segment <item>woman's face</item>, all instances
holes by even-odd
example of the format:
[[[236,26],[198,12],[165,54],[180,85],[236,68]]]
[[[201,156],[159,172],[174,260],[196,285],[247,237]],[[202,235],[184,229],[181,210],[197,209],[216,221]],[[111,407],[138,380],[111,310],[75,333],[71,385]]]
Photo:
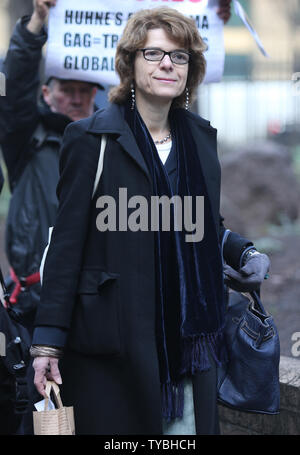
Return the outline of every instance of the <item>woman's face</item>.
[[[138,51],[136,54],[135,63],[134,74],[136,98],[137,104],[142,102],[171,103],[173,99],[179,96],[185,90],[189,64],[173,64],[169,55],[165,55],[161,61],[150,61],[145,59],[142,52]],[[163,29],[150,29],[147,34],[147,40],[142,48],[154,48],[169,52],[175,50],[187,50],[182,48],[176,41],[171,40]]]

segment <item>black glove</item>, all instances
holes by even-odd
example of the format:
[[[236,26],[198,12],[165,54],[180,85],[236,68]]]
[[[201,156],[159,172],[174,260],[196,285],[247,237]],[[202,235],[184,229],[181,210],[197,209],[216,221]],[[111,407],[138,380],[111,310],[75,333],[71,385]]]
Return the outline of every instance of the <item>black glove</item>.
[[[228,265],[224,265],[224,280],[226,285],[235,290],[241,292],[251,292],[259,289],[264,279],[268,277],[268,273],[270,265],[270,261],[267,255],[256,252],[255,255],[249,256],[246,260],[245,264],[238,272]]]

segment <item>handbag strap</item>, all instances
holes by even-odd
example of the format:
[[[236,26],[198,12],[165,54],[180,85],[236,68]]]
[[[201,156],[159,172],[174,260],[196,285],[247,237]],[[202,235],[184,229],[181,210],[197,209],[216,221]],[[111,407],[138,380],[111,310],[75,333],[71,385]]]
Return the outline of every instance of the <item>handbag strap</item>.
[[[99,155],[97,170],[95,179],[94,186],[93,190],[92,197],[93,198],[97,189],[100,179],[103,170],[103,166],[104,156],[107,140],[107,136],[103,134],[101,138],[100,154]]]
[[[101,141],[100,150],[97,168],[94,184],[92,196],[92,200],[94,196],[98,186],[103,169],[104,154],[106,146],[107,140],[107,136],[103,134],[101,137]],[[44,266],[46,259],[47,254],[50,243],[53,230],[53,226],[51,226],[50,228],[49,226],[48,237],[48,243],[45,249],[42,257],[39,271],[40,279],[41,284],[43,284],[43,276]]]
[[[231,232],[231,230],[227,229],[226,229],[223,235],[221,246],[221,250],[222,264],[224,268],[225,263],[224,256],[224,246],[228,237]]]
[[[3,304],[6,308],[9,307],[9,298],[10,296],[8,291],[7,290],[4,279],[3,273],[1,267],[0,268],[0,282],[2,289],[3,293],[3,297],[4,301]],[[1,305],[1,300],[0,303]]]

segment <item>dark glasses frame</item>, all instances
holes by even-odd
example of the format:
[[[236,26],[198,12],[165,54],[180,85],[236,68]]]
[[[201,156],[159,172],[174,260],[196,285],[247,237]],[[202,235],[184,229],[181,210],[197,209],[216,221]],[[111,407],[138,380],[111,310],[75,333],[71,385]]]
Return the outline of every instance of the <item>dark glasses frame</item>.
[[[168,55],[172,63],[180,65],[184,65],[189,63],[191,54],[188,52],[180,49],[167,52],[159,48],[144,48],[142,49],[137,49],[137,51],[141,51],[143,53],[143,57],[148,61],[157,62],[162,61],[166,54],[167,55]],[[155,59],[150,59],[146,57],[145,52],[150,50],[163,52],[161,58]],[[186,62],[179,63],[179,62],[173,60],[173,55],[180,53],[185,54],[188,58]]]

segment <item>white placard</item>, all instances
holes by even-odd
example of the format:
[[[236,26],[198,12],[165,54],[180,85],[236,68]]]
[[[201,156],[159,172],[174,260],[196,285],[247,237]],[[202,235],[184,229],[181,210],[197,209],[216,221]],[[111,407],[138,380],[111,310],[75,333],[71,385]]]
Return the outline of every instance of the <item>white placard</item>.
[[[94,0],[58,0],[56,7],[51,8],[49,19],[49,34],[46,58],[46,77],[54,76],[58,78],[80,80],[113,85],[118,84],[119,80],[114,68],[115,50],[129,16],[137,10],[162,6],[171,7],[195,19],[197,26],[202,37],[208,45],[208,49],[205,53],[207,64],[207,70],[205,82],[216,82],[221,79],[224,67],[224,52],[223,21],[217,16],[216,11],[218,4],[218,0]]]

